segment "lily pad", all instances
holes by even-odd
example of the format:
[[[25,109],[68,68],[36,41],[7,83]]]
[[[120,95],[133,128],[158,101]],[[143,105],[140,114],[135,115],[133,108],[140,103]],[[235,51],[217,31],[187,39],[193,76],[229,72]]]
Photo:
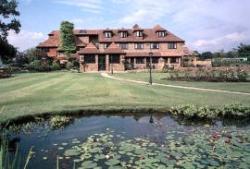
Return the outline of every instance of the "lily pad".
[[[80,155],[80,151],[75,149],[69,149],[65,151],[64,155],[67,156],[76,156]]]

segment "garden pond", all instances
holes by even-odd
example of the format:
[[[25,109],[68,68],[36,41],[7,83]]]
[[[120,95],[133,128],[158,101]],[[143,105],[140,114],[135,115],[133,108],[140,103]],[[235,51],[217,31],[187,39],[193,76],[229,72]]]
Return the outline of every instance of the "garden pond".
[[[177,119],[165,114],[138,114],[136,115],[129,114],[125,115],[98,115],[78,117],[63,127],[51,127],[49,120],[45,121],[33,123],[28,123],[21,128],[15,127],[11,127],[7,132],[9,159],[15,158],[17,150],[20,155],[20,162],[19,167],[24,168],[26,162],[26,169],[65,169],[110,168],[114,169],[123,168],[159,169],[170,168],[220,168],[233,169],[240,168],[245,169],[250,168],[250,123],[230,123],[223,121],[218,121],[203,123],[196,121],[190,122]]]

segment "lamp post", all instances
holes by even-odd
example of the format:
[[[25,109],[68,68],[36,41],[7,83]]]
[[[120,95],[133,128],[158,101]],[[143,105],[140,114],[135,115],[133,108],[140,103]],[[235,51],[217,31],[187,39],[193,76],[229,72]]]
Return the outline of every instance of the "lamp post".
[[[149,68],[150,70],[149,73],[150,71],[149,84],[152,85],[152,60],[153,52],[149,52],[150,62],[149,60],[150,64],[149,62]]]
[[[113,76],[113,55],[111,55],[111,60],[110,58],[111,64],[111,73]]]

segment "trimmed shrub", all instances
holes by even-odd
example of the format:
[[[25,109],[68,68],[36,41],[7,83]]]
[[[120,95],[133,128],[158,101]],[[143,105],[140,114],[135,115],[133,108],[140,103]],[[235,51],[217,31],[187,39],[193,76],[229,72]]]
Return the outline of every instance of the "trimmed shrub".
[[[73,69],[74,65],[72,64],[74,63],[68,62],[66,64],[66,69],[71,70],[69,69]]]
[[[51,66],[51,70],[53,71],[58,70],[62,69],[61,68],[60,64],[57,62],[53,62]]]

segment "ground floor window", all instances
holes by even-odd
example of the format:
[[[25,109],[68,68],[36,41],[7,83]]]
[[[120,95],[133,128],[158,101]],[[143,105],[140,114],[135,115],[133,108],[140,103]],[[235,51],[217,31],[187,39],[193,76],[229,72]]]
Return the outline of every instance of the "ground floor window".
[[[95,63],[96,62],[95,59],[95,55],[90,54],[88,55],[84,55],[84,62],[87,63]]]
[[[152,63],[154,64],[158,64],[159,62],[159,58],[155,57],[152,58]]]
[[[144,58],[136,58],[136,63],[139,64],[144,64],[145,62],[144,63]]]
[[[177,58],[170,58],[170,63],[178,63],[179,61],[179,59]]]
[[[110,58],[110,63],[115,63],[119,64],[120,62],[120,55],[110,55],[109,60]]]

